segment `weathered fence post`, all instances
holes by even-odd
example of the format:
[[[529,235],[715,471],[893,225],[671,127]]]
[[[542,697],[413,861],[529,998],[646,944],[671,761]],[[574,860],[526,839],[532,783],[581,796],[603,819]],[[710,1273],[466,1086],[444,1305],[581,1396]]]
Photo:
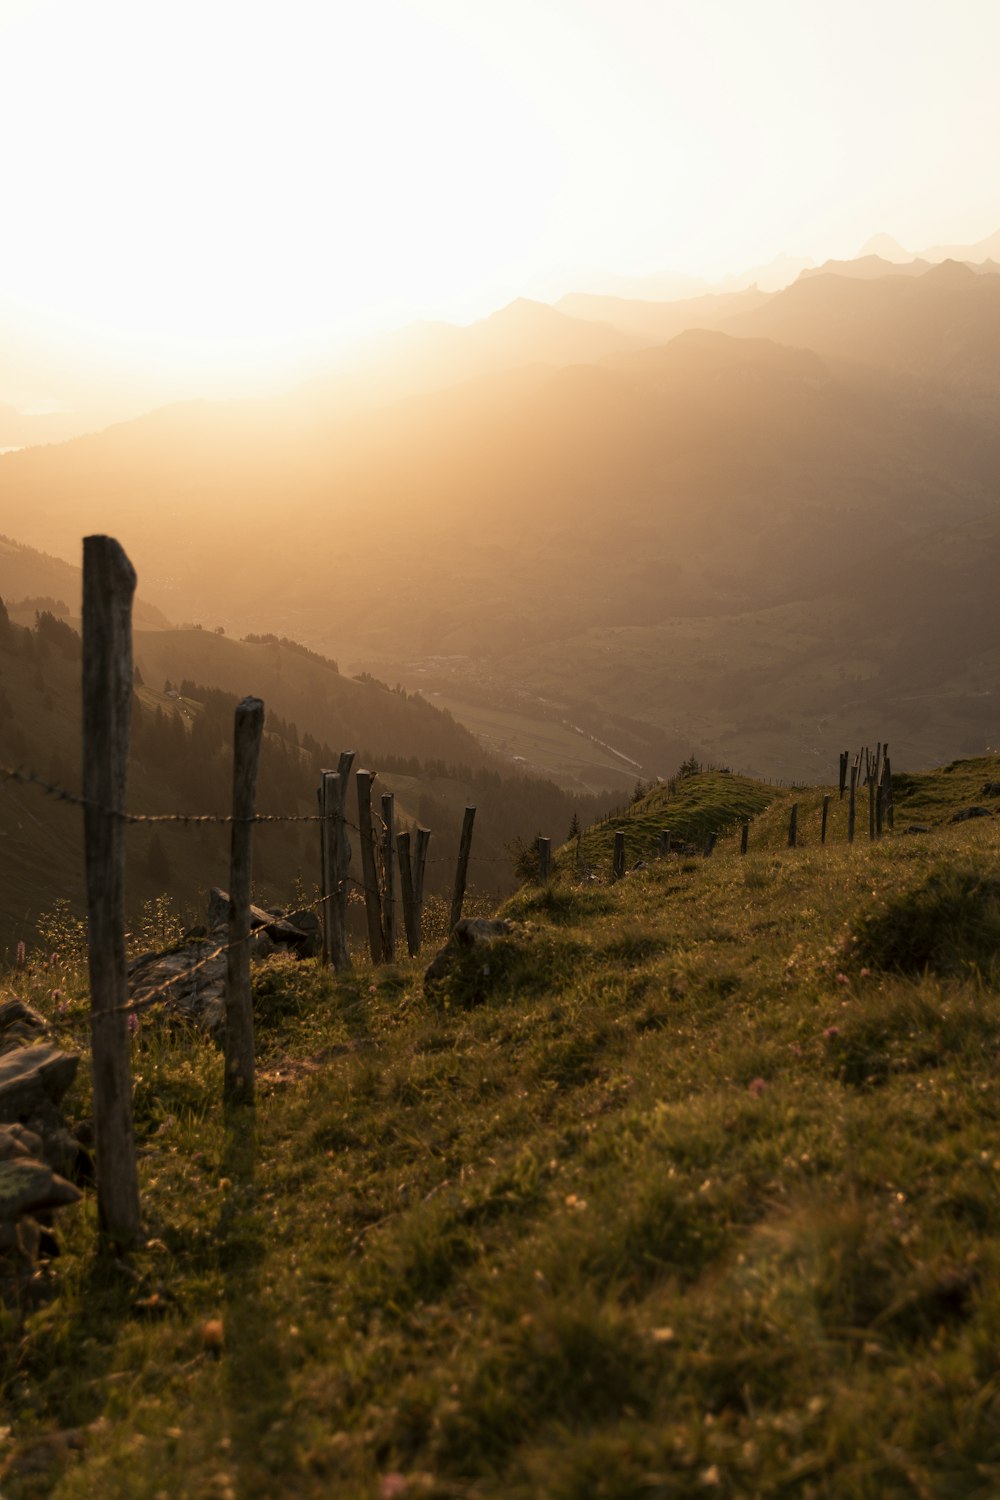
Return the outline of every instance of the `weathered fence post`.
[[[614,838],[612,877],[616,881],[622,878],[625,872],[625,830],[616,830]]]
[[[823,799],[822,810],[821,833],[821,844],[825,845],[826,842],[829,810],[831,799],[831,794],[825,794]]]
[[[250,920],[253,822],[256,814],[256,780],[264,718],[264,705],[260,699],[248,696],[235,708],[234,725],[233,790],[229,895],[229,914],[225,1004],[225,1063],[223,1097],[226,1102],[252,1104],[254,1093],[254,1041],[250,970]]]
[[[109,1246],[127,1250],[139,1234],[140,1210],[132,1111],[130,1045],[125,1007],[128,997],[124,926],[124,843],[129,729],[133,686],[131,612],[136,576],[124,551],[114,538],[90,535],[83,543],[83,777],[92,1057],[99,1230]]]
[[[797,824],[798,804],[794,803],[791,809],[788,833],[788,848],[794,848],[797,846]]]
[[[885,782],[886,810],[888,827],[890,831],[894,831],[894,809],[891,764],[887,753],[884,758]]]
[[[882,768],[881,765],[875,792],[875,827],[876,837],[881,839],[883,832],[884,808],[884,785]]]
[[[340,758],[341,771],[322,771],[320,792],[323,840],[321,845],[323,865],[323,962],[341,971],[352,967],[347,936],[347,882],[351,850],[347,836],[344,809],[347,776],[353,757],[353,752],[345,752]]]
[[[668,857],[671,851],[671,830],[667,829],[663,829],[659,831],[658,840],[658,855],[661,857]]]
[[[748,843],[749,821],[748,817],[742,820],[740,844],[740,855],[744,857],[747,853]]]
[[[717,841],[718,834],[714,831],[707,836],[703,851],[703,855],[706,859],[713,854]]]
[[[422,918],[424,898],[424,882],[431,831],[418,825],[413,866],[413,883],[416,930],[418,949],[422,940]]]
[[[370,954],[373,965],[382,958],[382,925],[372,824],[371,794],[375,773],[359,769],[356,776],[359,815],[358,820],[361,845],[362,871]]]
[[[396,846],[400,877],[400,891],[408,953],[413,958],[419,950],[419,933],[416,919],[409,831],[399,831],[396,841]]]
[[[856,811],[856,793],[858,774],[858,769],[857,765],[852,765],[850,771],[849,811],[848,816],[848,842],[853,843],[855,835]]]
[[[394,793],[384,793],[381,798],[381,813],[383,828],[381,843],[383,858],[383,872],[384,884],[382,910],[383,957],[388,962],[395,962],[396,919],[395,908],[395,842]]]
[[[464,899],[476,808],[472,806],[467,806],[464,814],[450,917],[450,929],[454,929],[461,918]]]
[[[537,841],[539,880],[543,885],[549,881],[551,874],[551,839],[539,836]]]
[[[875,784],[873,776],[869,776],[868,787],[869,841],[874,841],[875,837]]]
[[[839,777],[839,799],[843,800],[845,794],[847,777],[849,753],[847,750],[840,753]]]

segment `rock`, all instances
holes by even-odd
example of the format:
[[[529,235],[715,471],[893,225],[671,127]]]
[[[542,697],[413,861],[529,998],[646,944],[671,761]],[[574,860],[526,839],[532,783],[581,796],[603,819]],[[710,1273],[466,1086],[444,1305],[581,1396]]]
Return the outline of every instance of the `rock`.
[[[996,781],[987,781],[984,785],[981,792],[981,796],[993,796],[1000,797],[1000,782]]]
[[[905,834],[925,834],[929,833],[933,830],[927,825],[911,824],[904,831]]]
[[[12,1222],[27,1212],[33,1214],[78,1201],[82,1195],[76,1187],[57,1174],[47,1165],[36,1160],[25,1158],[0,1163],[0,1221]]]
[[[39,1158],[43,1150],[43,1141],[37,1133],[18,1123],[0,1124],[0,1164],[17,1158]]]
[[[424,991],[426,996],[467,1007],[482,1003],[514,954],[521,952],[521,930],[513,923],[504,919],[463,919],[456,925],[445,944],[424,973]]]
[[[982,806],[977,805],[962,809],[953,814],[950,821],[953,823],[957,823],[976,818],[993,816],[992,812],[988,809]]]
[[[17,997],[8,1000],[0,1005],[0,1054],[16,1045],[34,1040],[47,1031],[47,1023],[42,1015]]]
[[[282,948],[295,952],[298,957],[315,957],[322,951],[322,937],[320,925],[314,913],[299,912],[290,917],[278,911],[270,911],[252,905],[250,909],[250,926],[253,931],[260,929],[267,934],[275,949]],[[208,915],[209,925],[214,936],[227,927],[229,918],[229,894],[216,886],[210,893]]]
[[[80,1055],[67,1053],[49,1043],[30,1047],[22,1047],[0,1056],[0,1123],[23,1121],[59,1102],[75,1078]]]

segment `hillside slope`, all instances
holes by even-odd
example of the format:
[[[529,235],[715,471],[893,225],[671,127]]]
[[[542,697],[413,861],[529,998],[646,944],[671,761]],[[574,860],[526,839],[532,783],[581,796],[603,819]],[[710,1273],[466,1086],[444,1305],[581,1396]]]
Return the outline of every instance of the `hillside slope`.
[[[996,758],[899,788],[943,820],[931,833],[844,844],[841,803],[826,848],[816,843],[817,804],[800,802],[805,848],[784,847],[790,794],[770,792],[744,860],[725,839],[712,858],[657,860],[615,885],[569,880],[518,894],[504,910],[515,927],[482,964],[429,990],[412,964],[332,980],[303,965],[271,960],[256,983],[262,1085],[254,1133],[225,1127],[218,1054],[146,1023],[135,1054],[143,1200],[151,1235],[129,1278],[94,1263],[88,1215],[63,1215],[55,1299],[6,1344],[2,1374],[13,1450],[0,1480],[12,1500],[25,1500],[40,1470],[62,1500],[151,1500],[159,1493],[326,1496],[589,1500],[594,1496],[987,1496],[1000,1481],[995,1415],[1000,1253],[997,1130],[1000,1119],[1000,848],[995,817],[953,826],[948,811],[1000,765]],[[51,1013],[50,973],[32,970],[18,986]],[[70,1029],[84,1008],[81,996],[61,1016]],[[87,1115],[84,1081],[70,1105]]]

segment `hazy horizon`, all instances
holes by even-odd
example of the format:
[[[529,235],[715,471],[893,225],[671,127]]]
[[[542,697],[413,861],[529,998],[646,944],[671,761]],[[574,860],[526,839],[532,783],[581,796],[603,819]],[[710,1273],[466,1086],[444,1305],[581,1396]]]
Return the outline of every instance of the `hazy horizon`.
[[[519,296],[551,301],[568,292],[606,290],[613,277],[688,277],[714,284],[785,255],[814,262],[854,256],[872,235],[888,232],[908,248],[979,241],[1000,226],[989,144],[1000,136],[1000,108],[990,69],[1000,41],[1000,10],[977,0],[946,16],[925,0],[841,7],[835,30],[826,15],[780,0],[749,7],[555,0],[471,8],[453,0],[390,0],[362,9],[298,0],[277,14],[260,5],[131,5],[109,0],[78,8],[64,0],[2,0],[0,10],[0,126],[8,143],[0,265],[0,324],[8,344],[6,401],[28,408],[57,401],[52,366],[93,373],[139,371],[168,393],[210,394],[256,388],[328,365],[356,339],[423,319],[472,322]]]

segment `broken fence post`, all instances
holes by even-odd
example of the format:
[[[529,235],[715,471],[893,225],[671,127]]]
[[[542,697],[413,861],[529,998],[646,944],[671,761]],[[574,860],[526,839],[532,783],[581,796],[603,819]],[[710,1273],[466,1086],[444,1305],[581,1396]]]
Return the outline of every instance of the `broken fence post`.
[[[132,1110],[130,1043],[125,1009],[128,999],[124,918],[124,832],[132,678],[131,606],[137,577],[122,547],[109,536],[89,536],[83,542],[83,784],[93,1082],[98,1218],[100,1232],[109,1246],[127,1250],[139,1237],[140,1209]]]
[[[236,707],[234,719],[233,802],[229,891],[230,895],[225,1000],[225,1062],[223,1095],[225,1102],[251,1104],[254,1096],[254,1041],[250,970],[250,921],[253,823],[256,815],[256,781],[264,718],[264,705],[259,698],[247,697]]]

